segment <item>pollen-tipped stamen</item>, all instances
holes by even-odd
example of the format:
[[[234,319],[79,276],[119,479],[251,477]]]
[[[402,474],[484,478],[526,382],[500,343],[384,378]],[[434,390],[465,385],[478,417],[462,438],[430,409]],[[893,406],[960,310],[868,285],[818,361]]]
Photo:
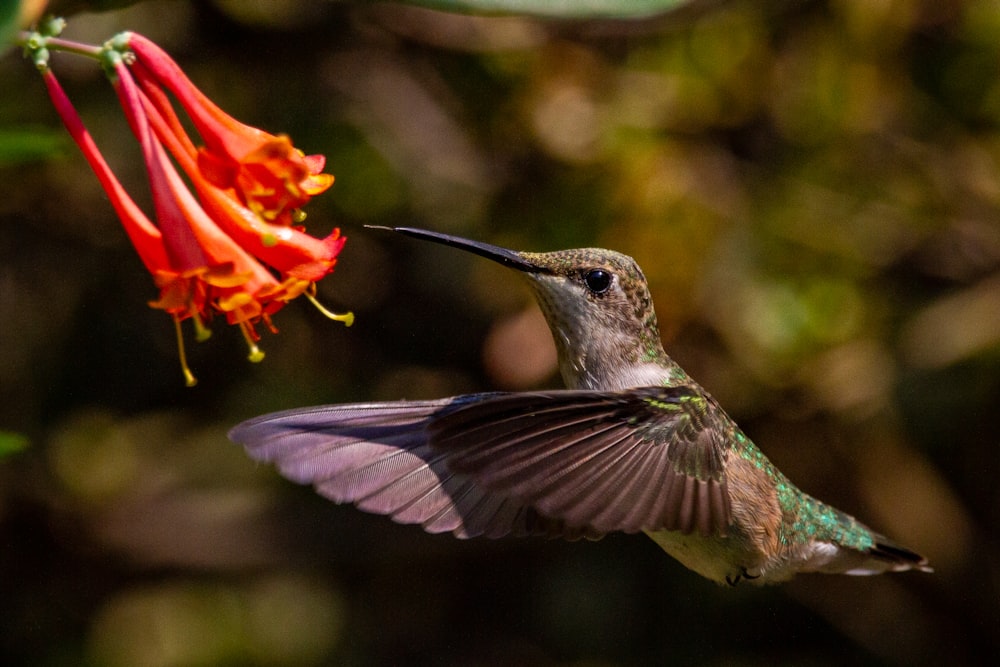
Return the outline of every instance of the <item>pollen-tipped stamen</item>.
[[[195,337],[198,342],[202,342],[209,339],[213,332],[207,327],[198,313],[194,312],[191,314],[195,330]]]
[[[240,329],[249,348],[248,360],[253,363],[259,363],[264,359],[265,354],[256,343],[253,333],[249,326],[246,322],[240,322],[239,325]]]
[[[354,316],[353,312],[349,311],[343,314],[334,313],[323,306],[311,292],[310,289],[302,293],[323,315],[332,320],[343,322],[346,327],[350,327],[354,321]]]
[[[192,387],[197,384],[197,380],[190,369],[187,362],[182,330],[180,318],[175,315],[173,317],[177,342],[179,359],[185,380],[186,387]]]

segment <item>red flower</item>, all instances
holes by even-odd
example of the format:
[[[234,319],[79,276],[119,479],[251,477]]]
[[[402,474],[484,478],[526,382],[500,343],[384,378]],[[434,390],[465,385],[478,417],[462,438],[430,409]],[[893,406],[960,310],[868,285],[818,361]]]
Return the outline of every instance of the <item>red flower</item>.
[[[136,33],[125,33],[128,47],[136,56],[136,76],[145,88],[163,86],[177,98],[206,144],[198,150],[199,170],[210,183],[222,189],[233,189],[241,202],[266,220],[288,225],[292,220],[292,211],[301,207],[314,195],[322,193],[332,185],[334,176],[321,173],[326,159],[320,155],[306,156],[294,147],[287,136],[276,136],[237,121],[222,111],[194,86],[174,61],[153,42]]]
[[[252,362],[262,359],[255,326],[259,321],[275,332],[270,317],[288,302],[303,293],[314,302],[315,282],[331,272],[345,240],[337,230],[324,239],[315,238],[289,223],[301,217],[298,208],[331,185],[334,177],[322,173],[322,156],[304,157],[288,140],[242,124],[227,116],[197,90],[168,56],[145,38],[127,32],[101,51],[131,128],[141,146],[151,188],[156,223],[151,222],[128,196],[107,165],[51,71],[43,65],[43,77],[58,112],[100,180],[128,234],[161,294],[151,305],[171,314],[176,324],[181,362],[188,385],[196,382],[186,363],[179,322],[192,318],[199,340],[210,335],[205,325],[215,312],[224,313],[229,323],[239,325],[250,347]],[[199,149],[187,134],[164,89],[175,95],[207,145]],[[321,311],[350,325],[354,316]],[[120,53],[126,45],[135,48],[136,58]],[[178,172],[174,160],[187,175],[187,183]]]

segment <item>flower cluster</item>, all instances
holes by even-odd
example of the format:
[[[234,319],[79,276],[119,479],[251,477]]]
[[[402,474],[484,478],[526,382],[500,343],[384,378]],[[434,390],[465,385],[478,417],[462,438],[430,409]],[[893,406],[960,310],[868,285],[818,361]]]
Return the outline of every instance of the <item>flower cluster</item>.
[[[123,33],[88,52],[102,61],[141,149],[152,194],[155,223],[140,210],[113,174],[48,65],[48,49],[60,45],[54,34],[39,32],[28,43],[59,115],[98,177],[135,248],[159,290],[159,298],[149,304],[170,314],[175,322],[182,368],[189,386],[196,382],[186,363],[180,322],[192,319],[198,340],[209,337],[208,321],[218,312],[241,329],[249,345],[251,361],[260,361],[258,323],[276,332],[270,317],[292,299],[303,294],[315,304],[315,283],[331,271],[346,239],[336,230],[322,240],[306,234],[298,224],[305,218],[300,207],[332,185],[334,176],[323,173],[324,156],[306,155],[294,147],[287,136],[271,134],[238,122],[220,109],[198,90],[170,57],[154,43],[137,33]],[[197,132],[201,146],[190,137],[176,111],[177,103]],[[336,315],[321,308],[325,315],[351,325],[352,314]]]

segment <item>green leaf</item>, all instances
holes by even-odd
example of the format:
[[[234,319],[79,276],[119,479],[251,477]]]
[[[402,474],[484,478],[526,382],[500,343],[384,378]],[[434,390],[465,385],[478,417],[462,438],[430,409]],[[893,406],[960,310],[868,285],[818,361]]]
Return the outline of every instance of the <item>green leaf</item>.
[[[11,43],[18,28],[18,22],[20,10],[20,4],[19,0],[0,0],[0,47],[4,47]]]
[[[9,128],[0,130],[0,167],[28,162],[44,160],[62,152],[66,145],[66,138],[62,130],[43,128]]]
[[[579,19],[602,18],[640,18],[665,13],[676,8],[689,4],[692,0],[399,0],[404,4],[417,5],[447,11],[468,13],[513,14],[541,16],[552,18]]]
[[[26,449],[30,444],[27,436],[23,434],[0,430],[0,458],[2,458],[17,453]]]

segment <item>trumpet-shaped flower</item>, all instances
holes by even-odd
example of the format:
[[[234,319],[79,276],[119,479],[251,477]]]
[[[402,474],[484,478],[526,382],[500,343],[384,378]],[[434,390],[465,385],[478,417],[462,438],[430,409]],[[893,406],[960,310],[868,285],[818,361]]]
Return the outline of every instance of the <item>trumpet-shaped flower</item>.
[[[123,39],[137,59],[136,75],[144,87],[163,87],[175,96],[206,144],[198,152],[199,169],[208,181],[220,188],[233,190],[242,203],[266,220],[286,225],[292,223],[292,213],[309,201],[312,196],[322,193],[332,185],[334,176],[322,173],[326,159],[320,155],[307,156],[294,147],[287,136],[277,136],[239,122],[222,111],[194,86],[173,60],[153,42],[136,33],[124,33]]]
[[[333,184],[333,176],[322,173],[323,156],[304,156],[286,137],[272,135],[234,120],[209,101],[158,46],[138,35],[126,32],[99,50],[129,124],[140,145],[152,194],[155,224],[133,202],[104,160],[48,65],[36,53],[53,104],[103,185],[126,231],[159,290],[159,298],[149,305],[167,311],[175,321],[182,367],[189,386],[195,382],[186,361],[179,323],[192,319],[199,341],[210,335],[206,325],[215,312],[225,315],[228,322],[239,326],[249,344],[251,361],[261,360],[256,326],[259,322],[276,332],[270,318],[288,302],[303,293],[314,302],[315,282],[332,271],[345,240],[337,229],[321,240],[290,224],[302,218],[298,208]],[[205,144],[199,148],[187,133],[167,94],[175,96]],[[320,307],[325,315],[351,325],[353,315],[336,315]]]

